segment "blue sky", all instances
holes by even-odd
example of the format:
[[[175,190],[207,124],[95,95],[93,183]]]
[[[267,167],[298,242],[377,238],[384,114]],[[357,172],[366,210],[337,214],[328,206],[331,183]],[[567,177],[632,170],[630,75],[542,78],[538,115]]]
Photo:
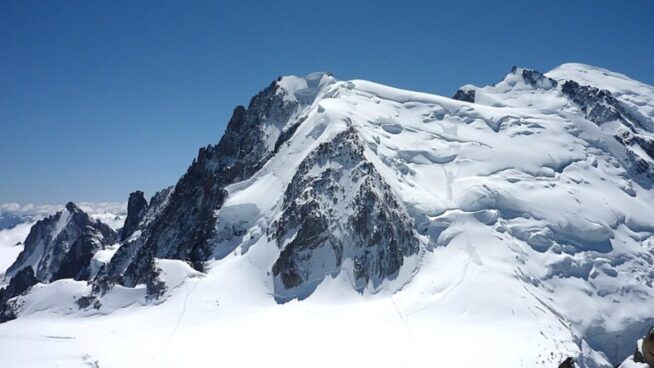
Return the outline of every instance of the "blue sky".
[[[654,1],[386,1],[260,1],[194,1],[190,2],[132,1],[6,1],[0,2],[0,202],[125,201],[129,192],[140,188],[148,194],[176,182],[201,147],[218,141],[235,105],[249,103],[249,98],[279,75],[303,75],[316,70],[329,70],[339,79],[363,78],[398,87],[450,96],[464,83],[484,85],[500,80],[514,64],[544,71],[567,61],[582,62],[610,69],[654,85]]]

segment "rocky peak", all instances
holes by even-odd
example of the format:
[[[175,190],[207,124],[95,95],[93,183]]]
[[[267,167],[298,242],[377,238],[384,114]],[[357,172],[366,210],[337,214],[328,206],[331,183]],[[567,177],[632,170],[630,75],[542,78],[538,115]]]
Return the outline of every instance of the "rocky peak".
[[[144,243],[149,237],[152,222],[159,218],[169,203],[174,187],[171,186],[156,193],[152,197],[140,222],[137,227],[142,232],[137,236],[128,237],[118,249],[108,264],[102,266],[93,281],[93,289],[95,294],[103,294],[116,283],[121,283],[128,284],[132,281],[126,279],[126,269],[133,264],[139,263],[136,258],[141,256],[139,252],[142,248]]]
[[[81,211],[78,206],[74,203],[73,202],[69,202],[65,205],[65,209],[69,212],[71,213]]]
[[[118,236],[110,227],[98,220],[94,220],[71,201],[66,206],[64,210],[37,222],[32,228],[25,241],[24,249],[19,255],[16,261],[7,270],[6,277],[13,277],[18,271],[27,267],[33,268],[37,279],[42,282],[49,282],[64,277],[61,273],[75,277],[83,278],[93,253],[97,250],[116,241]]]
[[[9,283],[6,289],[0,290],[0,323],[15,318],[19,305],[12,302],[12,298],[20,295],[38,282],[48,283],[59,279],[70,278],[77,280],[88,280],[91,276],[90,264],[93,256],[100,249],[119,240],[116,232],[106,225],[98,220],[94,220],[73,202],[68,202],[63,210],[37,222],[31,229],[25,241],[23,250],[15,261],[8,269],[5,277],[9,278]]]
[[[127,216],[121,232],[121,241],[123,241],[134,233],[143,219],[147,211],[148,203],[142,191],[135,191],[130,194],[128,201]]]
[[[240,106],[236,107],[221,139],[217,145],[211,145],[200,149],[197,157],[167,197],[166,204],[151,218],[143,229],[144,234],[139,240],[134,242],[108,265],[109,274],[104,274],[98,282],[104,285],[98,289],[106,290],[114,281],[130,287],[140,283],[151,283],[157,272],[154,268],[154,257],[185,260],[191,263],[195,269],[202,270],[203,264],[212,254],[208,240],[215,228],[216,218],[215,211],[220,209],[227,195],[225,186],[247,179],[261,168],[273,154],[280,141],[290,139],[292,134],[282,134],[292,127],[296,127],[302,120],[297,116],[300,109],[308,103],[310,94],[318,90],[333,77],[321,74],[300,79],[293,77],[280,78],[253,97],[247,108]]]

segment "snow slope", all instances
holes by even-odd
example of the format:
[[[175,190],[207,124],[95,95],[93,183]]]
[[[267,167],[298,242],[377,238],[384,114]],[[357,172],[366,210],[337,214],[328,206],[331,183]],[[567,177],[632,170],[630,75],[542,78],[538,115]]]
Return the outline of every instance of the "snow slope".
[[[364,80],[338,81],[323,74],[282,78],[278,82],[286,101],[297,104],[297,111],[266,134],[276,139],[292,126],[292,134],[251,178],[228,185],[226,199],[216,211],[216,228],[211,241],[215,254],[201,274],[178,259],[157,259],[162,281],[168,286],[163,298],[146,302],[144,284],[131,289],[117,285],[88,308],[79,309],[76,300],[91,293],[92,284],[67,280],[37,285],[20,299],[20,318],[0,325],[0,356],[5,367],[33,366],[172,367],[224,365],[232,367],[368,366],[555,367],[570,355],[582,367],[613,367],[631,354],[637,341],[652,323],[654,243],[654,189],[634,170],[626,149],[637,150],[638,144],[628,147],[614,137],[618,121],[596,123],[561,90],[566,79],[608,91],[642,121],[654,120],[654,89],[619,74],[580,64],[565,64],[542,76],[517,67],[495,86],[462,88],[475,91],[474,103],[392,88]],[[324,178],[329,169],[354,176],[333,180],[335,190],[351,193],[361,187],[352,165],[369,161],[383,182],[373,189],[399,201],[398,210],[410,217],[419,250],[406,253],[399,271],[360,287],[357,259],[344,243],[342,262],[328,263],[332,250],[319,246],[306,274],[319,277],[315,291],[302,301],[279,294],[279,283],[274,274],[274,265],[299,231],[293,227],[281,242],[274,231],[289,212],[285,195],[291,187],[303,189],[292,198],[303,203],[314,199],[318,184],[304,188],[299,182]],[[324,144],[338,144],[346,131],[354,131],[364,150],[354,164],[325,154]],[[358,208],[348,196],[325,211],[335,219],[349,218]],[[332,221],[335,240],[352,231],[343,221]],[[646,136],[654,131],[643,125],[637,133]],[[328,191],[318,197],[324,204]],[[643,148],[642,157],[652,159]]]

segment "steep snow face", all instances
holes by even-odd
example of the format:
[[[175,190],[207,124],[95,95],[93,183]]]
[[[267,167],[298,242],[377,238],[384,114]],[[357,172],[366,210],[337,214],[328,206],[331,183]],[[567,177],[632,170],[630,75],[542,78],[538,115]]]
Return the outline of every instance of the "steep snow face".
[[[121,366],[140,359],[145,366],[164,360],[174,366],[201,365],[216,359],[210,346],[222,346],[221,359],[233,365],[263,365],[292,345],[299,365],[310,361],[318,366],[351,365],[408,366],[476,366],[507,367],[552,367],[572,356],[581,367],[612,367],[633,353],[634,343],[652,323],[654,244],[654,191],[647,173],[640,171],[632,153],[651,161],[644,139],[652,135],[653,88],[617,74],[578,64],[566,64],[545,74],[516,67],[500,83],[487,87],[464,86],[454,99],[392,88],[363,80],[337,81],[327,74],[281,78],[254,98],[248,109],[238,107],[219,146],[204,149],[177,185],[153,198],[136,231],[117,249],[98,255],[98,261],[114,256],[92,285],[66,280],[39,286],[20,298],[20,318],[8,325],[36,337],[46,333],[34,326],[52,312],[64,314],[51,329],[82,337],[110,327],[112,332],[97,338],[119,346],[118,335],[139,341],[140,347],[126,362],[98,346],[65,345],[70,356],[92,356],[102,366]],[[69,321],[95,314],[83,328]],[[157,306],[140,306],[154,290]],[[8,342],[17,348],[31,339],[15,339]],[[336,346],[335,354],[324,354],[324,346]],[[261,349],[261,354],[250,354],[253,345]]]

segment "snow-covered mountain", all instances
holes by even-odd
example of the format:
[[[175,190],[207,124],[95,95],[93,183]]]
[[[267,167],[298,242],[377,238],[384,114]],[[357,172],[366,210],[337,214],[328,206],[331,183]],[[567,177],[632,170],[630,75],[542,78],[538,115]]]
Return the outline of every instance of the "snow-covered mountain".
[[[0,205],[0,288],[2,284],[2,280],[6,271],[16,259],[18,255],[23,249],[25,241],[32,227],[40,220],[64,210],[64,205],[44,205],[7,203]],[[116,230],[122,227],[126,217],[126,210],[125,203],[113,202],[96,203],[86,202],[79,202],[79,208],[95,220],[99,220]]]
[[[545,74],[516,67],[499,83],[488,87],[464,86],[451,98],[397,89],[362,80],[340,81],[325,72],[279,78],[253,98],[248,107],[237,106],[220,143],[203,148],[178,183],[146,200],[142,192],[131,193],[125,224],[119,233],[104,231],[101,223],[72,222],[71,239],[56,242],[65,212],[33,227],[24,252],[7,271],[7,289],[0,297],[6,318],[17,318],[0,325],[0,359],[9,366],[69,365],[110,367],[143,366],[355,366],[557,367],[562,361],[582,367],[639,366],[633,351],[644,350],[645,342],[636,343],[654,323],[654,270],[654,88],[613,72],[581,64],[564,64]],[[54,257],[74,259],[62,277],[43,277],[44,248]],[[28,245],[43,254],[37,263],[28,255]]]

